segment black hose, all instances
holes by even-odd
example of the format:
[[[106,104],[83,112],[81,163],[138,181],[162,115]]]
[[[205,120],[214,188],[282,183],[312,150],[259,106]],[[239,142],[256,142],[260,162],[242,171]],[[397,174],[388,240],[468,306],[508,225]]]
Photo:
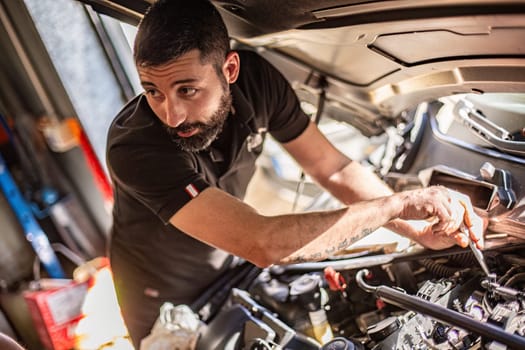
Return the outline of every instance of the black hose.
[[[220,277],[196,300],[189,306],[194,312],[198,313],[202,321],[206,322],[211,320],[216,314],[227,298],[232,288],[242,282],[246,276],[253,276],[253,270],[258,270],[259,268],[248,262],[245,262],[227,271]]]
[[[515,274],[518,273],[516,272],[522,268],[519,266],[513,266],[507,270],[504,275],[499,278],[498,278],[497,282],[501,285],[505,285],[505,284],[508,280],[511,277]]]
[[[450,261],[455,264],[462,267],[470,267],[474,265],[472,264],[477,264],[477,262],[472,252],[468,251],[467,252],[459,254],[453,255],[450,257]]]
[[[503,285],[506,287],[511,287],[518,283],[524,283],[525,281],[525,273],[521,272],[523,273],[518,273],[509,278],[507,282]]]
[[[449,277],[458,271],[462,270],[462,268],[452,267],[446,266],[431,259],[422,259],[418,261],[422,266],[426,268],[432,275],[440,278],[444,278]]]

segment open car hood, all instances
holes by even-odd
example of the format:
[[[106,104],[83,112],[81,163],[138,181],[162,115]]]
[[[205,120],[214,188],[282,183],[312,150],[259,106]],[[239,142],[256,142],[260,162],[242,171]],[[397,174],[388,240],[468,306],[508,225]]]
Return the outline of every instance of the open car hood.
[[[292,81],[303,99],[315,101],[321,87],[325,90],[326,109],[335,118],[355,125],[368,135],[380,133],[383,120],[392,118],[424,101],[459,93],[516,92],[525,90],[525,1],[484,0],[480,1],[467,0],[453,1],[431,0],[360,1],[344,0],[240,0],[222,1],[214,0],[215,5],[220,9],[232,37],[238,43],[261,49],[263,54],[271,52],[270,60]],[[137,24],[152,0],[81,0],[99,11],[133,24]],[[288,59],[301,64],[291,69],[287,64]]]
[[[394,127],[399,135],[387,141],[380,165],[374,163],[384,177],[388,172],[414,174],[441,164],[479,178],[480,165],[491,160],[491,165],[510,173],[509,180],[497,185],[517,199],[510,202],[525,207],[525,187],[522,183],[525,160],[525,10],[525,0],[460,0],[456,1],[424,0],[359,1],[355,0],[212,0],[222,14],[236,48],[243,47],[256,50],[274,64],[288,79],[302,102],[311,104],[315,113],[350,124],[366,136],[386,136],[388,128]],[[136,25],[153,0],[80,0],[98,11]],[[522,210],[517,215],[523,222]],[[431,107],[419,108],[426,103]]]
[[[368,139],[380,139],[381,146],[366,155],[366,160],[396,192],[431,185],[441,185],[467,194],[476,208],[486,213],[488,220],[484,254],[490,268],[486,275],[469,251],[456,247],[441,251],[422,250],[385,244],[355,246],[325,261],[272,267],[261,272],[250,266],[243,267],[220,279],[192,306],[210,326],[199,342],[197,349],[220,349],[231,343],[231,334],[242,334],[242,345],[256,344],[252,334],[289,349],[470,349],[525,348],[525,146],[525,1],[483,0],[397,0],[385,1],[331,0],[214,0],[214,4],[220,9],[236,47],[246,47],[257,51],[269,60],[288,78],[302,102],[308,102],[331,118],[353,125]],[[328,303],[316,311],[326,311],[339,347],[322,347],[295,335],[308,333],[312,307],[305,300],[328,293]],[[142,0],[81,0],[101,12],[136,25],[150,3]],[[274,155],[268,150],[272,172],[268,177],[282,188],[300,189],[296,179],[291,180],[275,169],[291,168],[280,160],[280,149]],[[307,210],[325,209],[332,204],[310,187],[313,200]],[[210,295],[230,295],[233,308],[225,308]],[[350,143],[340,148],[348,151],[361,147]],[[343,133],[344,142],[356,138],[354,134]],[[322,343],[324,334],[315,334],[315,326],[312,333]],[[307,182],[303,194],[310,195]]]
[[[502,169],[501,182],[493,174],[481,176],[493,182],[502,192],[501,197],[512,197],[507,208],[514,206],[525,208],[525,190],[523,168],[525,161],[525,11],[525,0],[460,0],[456,1],[424,0],[358,1],[354,0],[212,0],[222,14],[236,48],[245,47],[255,50],[272,62],[290,81],[301,101],[307,103],[333,120],[343,121],[354,126],[366,137],[388,134],[387,129],[393,126],[398,135],[387,142],[380,166],[374,164],[383,176],[389,173],[416,174],[425,169],[443,165],[465,172],[460,178],[476,177],[480,178],[481,163],[491,161],[487,166]],[[153,0],[82,0],[97,11],[136,25]],[[523,224],[523,210],[515,208],[515,217]]]

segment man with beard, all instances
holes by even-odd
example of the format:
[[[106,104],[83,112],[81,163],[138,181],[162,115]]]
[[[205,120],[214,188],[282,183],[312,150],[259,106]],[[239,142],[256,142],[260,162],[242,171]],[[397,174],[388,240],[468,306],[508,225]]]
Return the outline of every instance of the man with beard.
[[[252,51],[230,51],[228,34],[218,11],[206,0],[162,0],[153,4],[140,23],[134,46],[134,57],[144,92],[128,103],[115,119],[109,131],[107,160],[114,188],[115,202],[110,257],[119,301],[124,318],[135,346],[148,334],[163,301],[190,304],[220,275],[230,266],[234,255],[261,266],[321,260],[360,239],[381,226],[385,226],[433,249],[442,249],[456,243],[466,247],[468,237],[458,232],[465,211],[459,200],[459,194],[437,187],[394,194],[379,178],[335,149],[303,112],[291,87],[278,71]],[[265,217],[241,201],[255,169],[255,162],[262,150],[262,142],[267,133],[271,134],[297,161],[310,176],[347,206],[333,211]],[[469,203],[467,210],[473,221],[472,238],[482,244],[482,224]],[[432,218],[436,219],[417,229],[404,220]]]

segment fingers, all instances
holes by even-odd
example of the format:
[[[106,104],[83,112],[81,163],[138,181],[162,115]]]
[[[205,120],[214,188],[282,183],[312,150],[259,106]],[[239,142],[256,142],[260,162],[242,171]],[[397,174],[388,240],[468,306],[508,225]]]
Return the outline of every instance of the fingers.
[[[462,232],[463,231],[458,231],[454,236],[454,238],[456,242],[456,244],[463,248],[467,248],[468,247],[469,239],[468,233]]]
[[[437,186],[436,189],[440,191],[441,195],[435,197],[434,205],[438,221],[433,229],[437,234],[450,235],[456,233],[463,220],[463,216],[464,210],[456,199],[455,193],[441,186]]]
[[[444,235],[435,234],[433,228],[434,224],[429,224],[421,228],[418,228],[418,233],[415,238],[418,243],[427,248],[435,250],[444,249],[451,247],[456,244],[454,238],[450,236]]]
[[[433,186],[428,188],[408,193],[404,196],[405,202],[403,209],[401,218],[406,219],[426,219],[430,224],[431,232],[428,238],[454,242],[461,247],[467,247],[470,239],[481,249],[484,243],[483,238],[484,225],[483,221],[474,211],[469,197],[461,193],[446,188],[442,186]]]
[[[448,223],[444,227],[443,233],[450,235],[452,233],[457,244],[464,248],[468,246],[469,240],[472,240],[480,250],[484,246],[483,237],[483,221],[474,211],[469,197],[456,191],[448,190],[450,197],[450,206],[452,214],[451,215]]]
[[[471,206],[466,204],[463,200],[460,200],[459,202],[463,207],[465,211],[464,216],[464,222],[466,226],[470,228],[473,224],[472,223],[471,215],[473,214],[473,211]]]
[[[429,188],[428,194],[430,198],[432,209],[429,211],[433,214],[432,219],[435,223],[435,230],[440,231],[444,231],[447,224],[452,213],[450,209],[450,197],[447,191],[444,187],[439,186],[435,186]]]

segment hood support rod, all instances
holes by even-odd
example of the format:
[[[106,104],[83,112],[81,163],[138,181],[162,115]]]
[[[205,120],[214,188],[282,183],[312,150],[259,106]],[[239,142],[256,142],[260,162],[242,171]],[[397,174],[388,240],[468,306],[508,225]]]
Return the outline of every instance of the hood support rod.
[[[409,295],[403,292],[387,286],[373,286],[368,284],[364,281],[364,277],[369,273],[365,268],[356,273],[356,281],[359,287],[388,303],[402,308],[411,311],[419,312],[440,321],[450,325],[454,325],[469,331],[477,335],[498,341],[514,349],[525,349],[525,338],[507,332],[502,329],[492,325],[480,322],[470,317],[437,304],[432,303],[420,298]]]

